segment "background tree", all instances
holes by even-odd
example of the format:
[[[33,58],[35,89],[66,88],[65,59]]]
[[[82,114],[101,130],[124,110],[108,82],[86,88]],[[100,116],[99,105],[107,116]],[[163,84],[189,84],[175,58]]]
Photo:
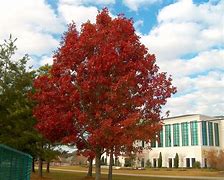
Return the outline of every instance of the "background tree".
[[[221,170],[223,171],[224,169],[224,151],[223,149],[221,150],[212,150],[206,151],[204,152],[206,159],[207,157],[208,166],[214,169]]]
[[[160,152],[158,160],[158,167],[161,168],[162,166],[162,156],[161,152]]]
[[[53,145],[49,143],[50,144],[46,144],[44,150],[44,160],[45,160],[47,164],[46,168],[46,172],[49,173],[50,171],[50,162],[55,159],[57,159],[57,156],[60,155],[60,151],[59,150],[55,150],[55,145]]]
[[[0,143],[4,144],[29,154],[33,157],[33,162],[32,171],[35,172],[34,163],[41,155],[45,153],[42,147],[42,142],[45,141],[42,135],[41,136],[34,127],[36,123],[36,121],[32,113],[35,102],[29,97],[33,90],[33,81],[37,75],[35,71],[26,66],[29,59],[28,54],[17,60],[15,54],[17,49],[15,44],[16,40],[10,35],[10,38],[2,44],[0,46]],[[48,65],[40,68],[38,75],[43,74],[49,69]]]
[[[177,152],[174,159],[174,167],[177,168],[179,167],[179,157]]]
[[[32,113],[35,102],[31,99],[29,94],[33,91],[33,81],[36,76],[35,71],[27,67],[28,55],[26,55],[20,59],[15,59],[15,55],[16,49],[15,43],[16,39],[13,39],[10,34],[10,38],[1,45],[0,46],[0,143],[5,144],[23,152],[28,153],[33,156],[33,162],[32,171],[35,172],[34,163],[36,159],[40,156],[41,149],[40,142],[42,142],[43,138],[37,131],[34,127],[36,123],[36,121]]]
[[[33,102],[29,98],[27,95],[32,88],[32,83],[35,76],[34,71],[27,71],[26,64],[28,60],[28,56],[26,55],[20,59],[16,60],[13,60],[16,49],[15,43],[16,39],[15,40],[10,36],[9,40],[4,42],[0,47],[0,143],[8,145],[22,151],[30,153],[33,149],[33,144],[35,144],[36,138],[37,133],[33,127],[35,123],[35,120],[32,115]]]
[[[144,45],[140,43],[139,38],[135,33],[132,20],[128,19],[121,15],[114,19],[110,17],[107,9],[105,9],[97,15],[95,25],[88,22],[82,25],[82,29],[80,33],[77,32],[74,24],[71,24],[64,36],[60,47],[54,56],[54,62],[49,76],[41,76],[35,80],[35,85],[36,91],[34,97],[38,104],[34,110],[34,114],[38,121],[37,129],[52,141],[70,141],[75,143],[81,138],[86,148],[94,152],[96,164],[96,180],[100,180],[100,163],[101,155],[107,150],[124,146],[132,147],[135,140],[142,140],[147,141],[160,131],[161,125],[160,117],[161,107],[176,89],[171,85],[171,78],[164,73],[159,72],[158,67],[155,63],[155,56],[148,53]]]
[[[28,96],[29,92],[32,91],[33,86],[33,80],[35,77],[35,72],[28,68],[27,67],[28,56],[26,55],[20,59],[15,59],[15,55],[16,49],[15,43],[16,39],[13,39],[11,34],[9,40],[0,45],[0,142],[24,152],[31,154],[33,157],[33,166],[32,170],[35,171],[34,166],[34,161],[37,156],[38,148],[37,143],[40,139],[38,133],[34,128],[36,122],[32,114],[32,109],[35,103]]]

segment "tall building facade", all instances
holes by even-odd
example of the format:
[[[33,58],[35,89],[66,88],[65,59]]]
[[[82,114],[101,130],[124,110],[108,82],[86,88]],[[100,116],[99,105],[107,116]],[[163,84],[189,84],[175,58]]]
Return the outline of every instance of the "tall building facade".
[[[195,161],[200,161],[201,167],[205,167],[209,166],[207,162],[206,153],[204,152],[211,150],[219,150],[224,149],[224,117],[212,117],[196,114],[186,115],[168,118],[164,119],[164,124],[162,129],[158,136],[156,141],[152,142],[148,145],[152,148],[150,150],[146,147],[149,146],[143,142],[137,142],[145,147],[140,158],[141,166],[145,166],[146,161],[149,160],[154,168],[158,166],[158,159],[161,151],[162,157],[162,167],[174,167],[174,159],[177,152],[179,159],[179,167],[192,167]]]

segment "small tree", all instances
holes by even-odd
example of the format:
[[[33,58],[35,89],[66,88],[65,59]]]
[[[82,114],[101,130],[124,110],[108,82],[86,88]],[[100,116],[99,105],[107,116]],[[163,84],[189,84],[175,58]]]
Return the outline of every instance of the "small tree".
[[[217,151],[215,150],[211,150],[206,152],[205,152],[208,162],[208,164],[211,168],[219,170],[224,170],[224,160],[223,162],[224,156],[224,150]]]
[[[131,167],[132,163],[131,162],[131,158],[125,158],[125,162],[124,166],[127,167]]]
[[[179,157],[177,152],[174,159],[174,167],[177,168],[179,167]]]
[[[160,151],[158,162],[158,167],[161,168],[162,166],[162,155]]]
[[[202,166],[201,165],[199,161],[197,161],[193,163],[192,167],[198,169]]]
[[[146,166],[147,168],[151,168],[152,166],[152,165],[149,159],[146,161]]]

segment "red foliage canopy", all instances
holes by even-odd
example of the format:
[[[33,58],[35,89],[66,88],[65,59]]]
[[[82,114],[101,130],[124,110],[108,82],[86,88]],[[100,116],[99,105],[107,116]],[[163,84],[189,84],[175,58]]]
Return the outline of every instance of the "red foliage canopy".
[[[34,114],[38,121],[37,129],[47,137],[53,141],[78,142],[78,146],[82,147],[86,147],[92,150],[98,149],[109,148],[115,145],[132,145],[135,139],[148,140],[154,136],[160,129],[161,125],[160,120],[161,107],[176,89],[171,85],[171,78],[164,73],[159,72],[158,67],[155,63],[155,56],[148,53],[147,48],[139,42],[139,38],[135,33],[132,20],[128,19],[121,15],[113,20],[108,14],[108,10],[105,9],[97,15],[95,25],[88,22],[82,25],[82,31],[78,33],[74,24],[69,25],[68,31],[64,35],[64,37],[60,47],[54,56],[54,62],[49,75],[38,77],[35,81],[36,92],[34,98],[38,103],[34,110]]]

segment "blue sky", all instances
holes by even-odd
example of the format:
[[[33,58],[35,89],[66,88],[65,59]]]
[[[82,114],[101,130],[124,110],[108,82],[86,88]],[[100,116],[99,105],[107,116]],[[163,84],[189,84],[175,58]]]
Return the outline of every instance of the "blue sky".
[[[118,14],[122,13],[129,18],[133,18],[136,32],[140,37],[143,44],[148,48],[150,53],[154,53],[161,71],[165,71],[172,75],[174,85],[177,86],[178,93],[168,100],[167,104],[163,109],[164,112],[170,110],[171,116],[196,113],[211,115],[224,115],[224,14],[224,0],[118,0],[19,0],[0,0],[0,42],[8,38],[10,33],[14,36],[18,38],[17,42],[18,50],[16,57],[20,57],[27,53],[31,56],[29,64],[36,68],[47,63],[52,63],[52,52],[57,49],[59,44],[61,35],[66,29],[66,25],[72,21],[76,22],[78,28],[80,28],[81,24],[89,20],[94,23],[97,11],[107,6],[113,18]]]

